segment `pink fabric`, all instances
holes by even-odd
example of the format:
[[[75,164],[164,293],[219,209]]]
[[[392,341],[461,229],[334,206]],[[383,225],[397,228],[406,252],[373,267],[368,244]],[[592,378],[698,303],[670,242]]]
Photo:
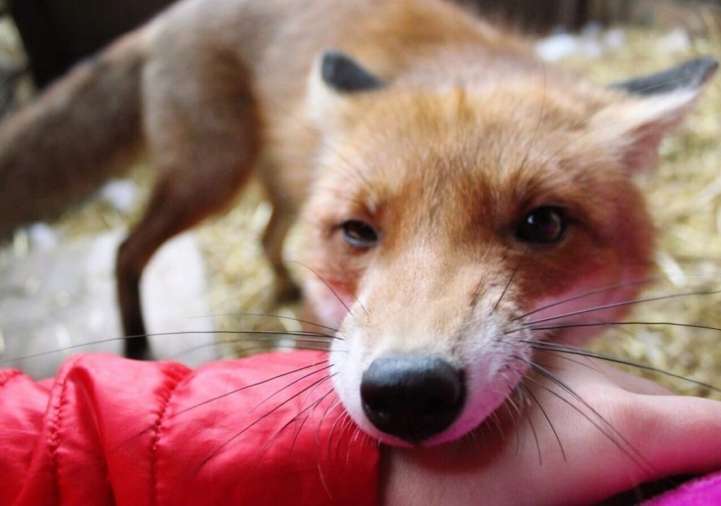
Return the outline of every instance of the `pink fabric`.
[[[717,472],[712,474],[696,479],[645,503],[644,506],[698,506],[721,505],[721,472]]]

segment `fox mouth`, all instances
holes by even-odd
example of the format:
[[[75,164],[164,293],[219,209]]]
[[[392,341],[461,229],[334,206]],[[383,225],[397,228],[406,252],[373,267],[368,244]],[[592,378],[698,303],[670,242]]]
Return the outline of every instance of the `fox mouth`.
[[[433,446],[458,440],[477,428],[510,396],[526,370],[523,361],[510,359],[498,366],[500,357],[489,355],[473,367],[460,367],[437,355],[423,354],[385,354],[375,359],[366,367],[352,388],[348,377],[355,369],[349,360],[346,364],[350,370],[338,371],[334,376],[335,388],[347,412],[363,431],[385,444],[402,447]]]

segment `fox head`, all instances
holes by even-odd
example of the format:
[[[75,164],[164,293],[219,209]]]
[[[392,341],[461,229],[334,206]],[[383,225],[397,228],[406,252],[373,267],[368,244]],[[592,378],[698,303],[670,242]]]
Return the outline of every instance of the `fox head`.
[[[579,340],[587,336],[572,324],[582,321],[601,322],[618,317],[644,277],[651,261],[653,228],[641,195],[631,176],[654,165],[660,141],[681,121],[716,68],[715,61],[703,57],[659,74],[606,87],[595,86],[534,63],[500,70],[496,76],[470,67],[452,78],[426,80],[417,76],[385,80],[341,52],[324,53],[309,81],[308,110],[322,135],[315,182],[304,212],[308,253],[305,262],[319,275],[306,281],[305,294],[323,323],[339,328],[330,357],[335,388],[350,416],[368,433],[387,443],[432,445],[459,438],[475,428],[501,404],[533,364],[533,342],[546,339]]]

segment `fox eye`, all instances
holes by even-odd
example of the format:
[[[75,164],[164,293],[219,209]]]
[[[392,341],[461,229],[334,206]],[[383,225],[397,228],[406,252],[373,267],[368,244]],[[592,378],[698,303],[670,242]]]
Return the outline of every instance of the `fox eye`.
[[[524,242],[538,244],[551,244],[559,242],[563,238],[566,228],[567,222],[563,208],[551,206],[543,206],[533,210],[526,215],[516,229],[516,238]]]
[[[345,242],[354,248],[367,249],[376,245],[379,239],[378,233],[374,227],[363,221],[354,219],[343,222],[340,226]]]

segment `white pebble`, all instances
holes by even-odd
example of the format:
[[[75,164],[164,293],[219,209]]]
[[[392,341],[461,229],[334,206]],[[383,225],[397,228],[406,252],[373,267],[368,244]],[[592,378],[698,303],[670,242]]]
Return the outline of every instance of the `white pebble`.
[[[138,190],[137,186],[134,182],[127,180],[114,180],[107,183],[100,191],[100,198],[108,203],[115,209],[121,212],[126,213],[130,212],[134,205],[138,195]]]
[[[626,36],[624,31],[619,28],[604,30],[597,22],[586,25],[579,36],[564,32],[554,34],[542,39],[536,43],[535,49],[537,54],[541,59],[552,62],[561,60],[570,56],[578,56],[588,58],[597,58],[603,55],[606,51],[620,48],[626,44]]]
[[[603,42],[604,46],[608,49],[618,49],[626,45],[627,40],[625,31],[620,28],[612,28],[607,30],[603,36]]]
[[[658,49],[662,52],[671,53],[687,51],[691,45],[691,41],[687,32],[679,27],[671,31],[667,34],[659,39],[657,45]]]
[[[542,39],[536,44],[535,49],[538,56],[543,60],[552,62],[557,61],[572,55],[578,51],[579,45],[579,41],[577,37],[567,33],[558,33]]]
[[[58,233],[51,227],[47,224],[42,222],[37,222],[27,227],[27,233],[30,243],[31,249],[36,249],[44,251],[50,250],[56,247],[59,241]]]

